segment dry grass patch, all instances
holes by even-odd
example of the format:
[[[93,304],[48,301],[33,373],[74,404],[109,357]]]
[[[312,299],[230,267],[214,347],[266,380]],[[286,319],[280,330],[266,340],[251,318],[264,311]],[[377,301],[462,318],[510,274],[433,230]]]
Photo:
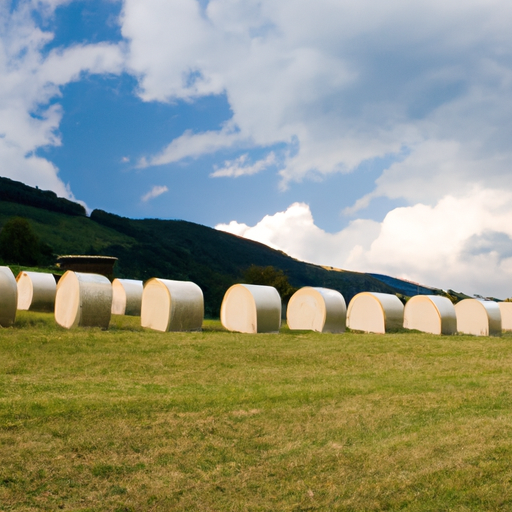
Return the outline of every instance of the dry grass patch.
[[[512,510],[512,338],[438,337],[417,333],[324,335],[283,330],[280,335],[246,335],[225,332],[218,322],[208,321],[202,333],[160,333],[142,330],[134,318],[114,317],[111,330],[83,329],[67,331],[56,326],[50,315],[23,313],[14,328],[0,331],[1,366],[0,371],[0,510],[92,510],[96,511],[197,510],[213,511],[314,510],[396,510],[419,511],[446,510]]]

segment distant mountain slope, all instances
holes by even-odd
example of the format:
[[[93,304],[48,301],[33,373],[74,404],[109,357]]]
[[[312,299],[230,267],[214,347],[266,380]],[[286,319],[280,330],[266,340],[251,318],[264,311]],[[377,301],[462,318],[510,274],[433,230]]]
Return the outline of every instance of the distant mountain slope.
[[[3,178],[0,182],[0,199],[8,196],[9,200],[0,200],[0,227],[9,218],[16,216],[27,218],[40,238],[52,247],[56,254],[102,254],[120,258],[115,270],[117,276],[145,280],[152,277],[195,281],[204,291],[206,313],[211,316],[218,316],[223,296],[228,287],[237,282],[241,282],[245,270],[252,265],[263,266],[272,266],[285,272],[292,286],[320,286],[339,290],[345,297],[347,304],[354,295],[362,291],[377,291],[387,293],[403,293],[403,288],[392,281],[386,282],[368,274],[345,271],[331,271],[319,266],[301,262],[262,244],[204,226],[184,221],[151,219],[137,220],[125,218],[99,210],[94,210],[89,218],[78,211],[83,207],[72,202],[57,198],[46,192]],[[19,203],[14,200],[18,192],[22,195]]]
[[[437,290],[433,288],[427,287],[414,283],[385,275],[373,273],[367,274],[391,286],[402,294],[407,296],[431,294],[435,294]]]
[[[217,315],[224,292],[230,285],[240,281],[244,272],[250,265],[271,266],[283,270],[288,277],[292,286],[322,286],[339,290],[344,296],[347,302],[357,293],[364,290],[394,293],[394,288],[366,274],[351,272],[331,272],[321,267],[296,260],[281,252],[272,249],[262,244],[207,227],[189,222],[152,219],[136,220],[121,217],[98,210],[94,210],[90,220],[137,240],[136,244],[130,247],[123,247],[113,244],[107,247],[108,254],[119,257],[119,273],[145,279],[157,275],[174,279],[190,279],[201,286],[205,294],[205,299],[214,306],[210,313]]]

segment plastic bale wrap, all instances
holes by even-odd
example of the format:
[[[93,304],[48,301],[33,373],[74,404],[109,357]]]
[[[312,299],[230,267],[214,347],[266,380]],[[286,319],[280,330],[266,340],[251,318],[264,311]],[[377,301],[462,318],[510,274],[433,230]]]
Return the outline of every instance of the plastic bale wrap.
[[[512,331],[512,302],[499,302],[498,305],[500,309],[502,324],[502,331]]]
[[[71,271],[67,271],[58,282],[55,303],[55,321],[64,328],[85,327],[99,327],[104,329],[108,328],[111,316],[112,294],[112,287],[110,281],[104,276],[96,274],[82,273]]]
[[[156,278],[152,278],[145,283],[142,296],[141,317],[141,326],[162,332],[171,331],[201,331],[204,315],[204,302],[202,290],[197,284],[187,281],[178,281]]]
[[[382,293],[370,292],[363,292],[354,296],[349,304],[347,314],[347,326],[351,329],[365,332],[380,333],[382,334],[391,329],[403,328],[403,315],[404,307],[401,301],[394,295]]]
[[[9,267],[4,266],[0,266],[0,326],[5,327],[9,327],[13,325],[15,321],[17,308],[17,286],[15,277]]]
[[[346,304],[343,296],[340,292],[330,289],[318,287],[304,287],[293,294],[289,301],[287,309],[287,321],[288,327],[292,330],[310,330],[319,332],[340,333],[344,332],[346,327]]]
[[[28,271],[21,271],[16,278],[18,291],[17,310],[24,310],[49,312],[54,310],[56,293],[56,283],[53,274]]]
[[[141,316],[141,308],[143,288],[143,282],[139,280],[123,279],[119,279],[115,278],[112,283],[112,291],[113,295],[112,302],[112,314],[132,316]]]
[[[497,302],[490,301],[486,301],[475,299],[464,299],[455,305],[457,321],[457,329],[459,333],[470,334],[478,336],[500,336],[502,332],[502,328],[500,308]]]
[[[273,287],[260,285],[236,284],[229,288],[225,294],[223,300],[221,307],[221,323],[227,330],[232,331],[246,333],[261,333],[278,332],[281,325],[281,299],[277,290]]]
[[[454,304],[448,298],[434,295],[416,295],[407,302],[404,309],[404,328],[409,329],[413,329],[428,333],[450,335],[456,333],[457,329],[457,322]]]

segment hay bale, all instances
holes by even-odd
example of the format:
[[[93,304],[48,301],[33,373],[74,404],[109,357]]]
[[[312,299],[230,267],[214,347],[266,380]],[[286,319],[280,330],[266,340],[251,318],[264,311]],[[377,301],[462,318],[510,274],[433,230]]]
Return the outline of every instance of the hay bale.
[[[141,307],[143,288],[143,282],[139,280],[125,279],[119,279],[115,278],[112,283],[112,291],[113,295],[112,302],[112,314],[120,315],[137,316],[141,316]]]
[[[18,291],[17,310],[44,311],[53,311],[55,306],[56,286],[55,278],[52,274],[46,273],[27,271],[21,271],[16,278]]]
[[[349,304],[347,314],[347,325],[350,329],[367,332],[380,333],[384,333],[391,329],[401,328],[403,325],[403,313],[404,307],[401,301],[395,295],[373,292],[363,292],[354,296]]]
[[[288,304],[287,311],[287,321],[288,327],[292,330],[310,330],[320,332],[340,333],[345,331],[346,323],[346,304],[344,298],[340,292],[326,288],[316,287],[304,287],[293,294]]]
[[[424,332],[435,334],[443,334],[448,335],[456,333],[457,329],[457,320],[454,305],[448,298],[434,295],[416,295],[407,302],[404,309],[404,328],[418,330]]]
[[[141,318],[141,326],[164,332],[169,331],[201,331],[204,315],[204,300],[201,288],[193,282],[178,281],[156,278],[152,278],[145,283],[142,295]]]
[[[5,327],[9,327],[14,324],[17,310],[17,286],[15,277],[9,267],[5,266],[0,266],[0,326]]]
[[[457,329],[459,333],[470,334],[478,336],[497,336],[501,335],[502,331],[500,307],[496,302],[490,301],[486,301],[475,299],[464,299],[455,305],[457,321]]]
[[[281,324],[281,299],[277,290],[273,287],[260,285],[236,284],[229,288],[225,294],[223,300],[221,307],[221,323],[227,330],[245,333],[259,333],[278,332]]]
[[[499,302],[498,305],[500,309],[502,324],[502,331],[512,331],[512,302]]]
[[[55,304],[55,321],[64,328],[85,327],[100,327],[107,330],[111,318],[112,288],[110,281],[103,275],[66,271],[57,284]]]

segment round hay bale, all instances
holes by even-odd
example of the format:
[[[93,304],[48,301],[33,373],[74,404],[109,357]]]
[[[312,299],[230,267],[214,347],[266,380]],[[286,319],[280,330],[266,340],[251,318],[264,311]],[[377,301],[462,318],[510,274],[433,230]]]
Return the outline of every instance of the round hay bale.
[[[0,326],[5,327],[9,327],[13,325],[15,321],[17,306],[17,289],[16,280],[10,268],[5,266],[0,266]]]
[[[164,332],[169,331],[201,331],[204,315],[204,302],[202,290],[197,284],[187,281],[178,281],[156,278],[152,278],[145,283],[142,295],[141,318],[141,326]]]
[[[110,281],[103,275],[66,271],[57,284],[55,304],[55,321],[64,328],[85,327],[99,327],[107,330],[111,318],[112,288]]]
[[[407,302],[404,309],[404,328],[418,330],[424,332],[435,334],[443,334],[447,335],[454,334],[457,330],[457,320],[454,305],[448,298],[434,295],[416,295]]]
[[[502,324],[502,331],[512,331],[512,302],[499,302],[498,305],[500,309]]]
[[[497,302],[490,301],[486,301],[475,299],[464,299],[455,305],[457,321],[457,329],[459,333],[470,334],[478,336],[500,336],[502,332],[501,317],[500,308]]]
[[[56,283],[53,274],[28,271],[21,271],[16,278],[18,291],[17,310],[45,311],[54,311],[56,291]]]
[[[223,300],[221,307],[221,323],[227,330],[245,333],[259,333],[278,332],[281,324],[281,299],[277,290],[273,287],[260,285],[237,284],[230,287],[225,294]]]
[[[384,333],[391,329],[401,328],[403,325],[403,313],[404,307],[401,301],[395,295],[373,292],[363,292],[354,296],[349,304],[347,314],[347,326],[353,330],[376,333]]]
[[[119,279],[115,278],[112,283],[112,290],[113,294],[112,301],[112,314],[120,315],[137,316],[141,316],[141,307],[143,288],[143,282],[139,280],[125,279]]]
[[[287,309],[287,321],[288,327],[292,330],[310,330],[320,332],[340,333],[345,331],[346,323],[346,304],[344,298],[340,292],[330,289],[318,287],[303,287],[292,295],[289,301]]]

